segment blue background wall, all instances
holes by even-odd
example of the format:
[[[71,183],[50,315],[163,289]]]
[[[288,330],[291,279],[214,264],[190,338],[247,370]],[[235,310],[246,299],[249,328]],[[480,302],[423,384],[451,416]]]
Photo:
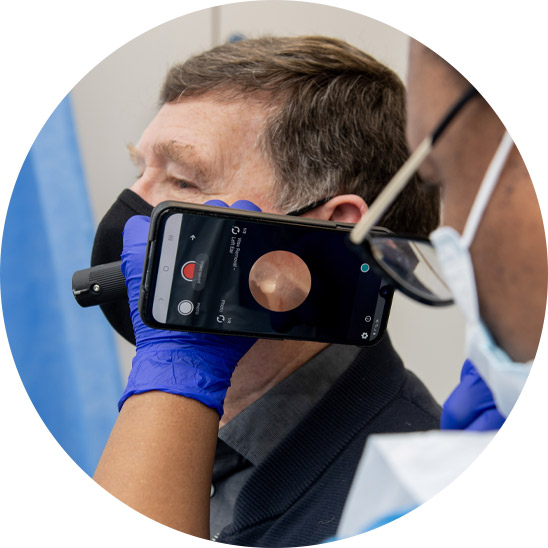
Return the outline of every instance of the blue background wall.
[[[54,112],[38,136],[25,161],[15,186],[7,214],[2,244],[1,287],[3,311],[7,334],[15,362],[26,389],[40,416],[59,443],[84,471],[92,475],[117,414],[116,404],[122,389],[120,371],[113,336],[99,309],[83,309],[78,306],[71,293],[72,272],[88,266],[94,229],[72,116],[71,103],[68,96]]]

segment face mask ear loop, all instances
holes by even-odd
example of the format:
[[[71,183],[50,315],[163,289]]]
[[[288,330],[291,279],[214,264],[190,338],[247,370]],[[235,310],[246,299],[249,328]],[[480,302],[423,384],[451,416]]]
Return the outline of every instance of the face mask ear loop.
[[[467,220],[462,236],[462,242],[465,247],[469,248],[473,240],[485,209],[488,203],[501,174],[513,145],[512,137],[506,131],[491,162],[478,191]]]

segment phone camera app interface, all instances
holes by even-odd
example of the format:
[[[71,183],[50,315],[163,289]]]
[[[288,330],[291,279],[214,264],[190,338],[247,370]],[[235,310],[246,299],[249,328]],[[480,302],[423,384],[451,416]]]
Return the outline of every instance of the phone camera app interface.
[[[267,336],[277,335],[309,340],[353,341],[357,344],[373,341],[378,334],[385,299],[379,296],[381,278],[369,268],[364,268],[363,260],[349,250],[345,244],[346,232],[334,229],[261,222],[257,220],[185,213],[165,214],[159,238],[161,245],[152,313],[158,322],[172,326],[202,330],[239,332]],[[168,265],[167,272],[163,271],[162,265]]]

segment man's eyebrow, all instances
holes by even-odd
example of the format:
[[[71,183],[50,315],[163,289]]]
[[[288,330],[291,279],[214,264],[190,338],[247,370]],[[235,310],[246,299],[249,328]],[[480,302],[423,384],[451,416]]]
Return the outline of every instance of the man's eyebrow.
[[[200,157],[193,145],[189,144],[184,144],[174,140],[157,142],[153,146],[153,152],[157,155],[173,161],[192,170],[194,178],[199,182],[205,182],[209,176],[209,169]]]

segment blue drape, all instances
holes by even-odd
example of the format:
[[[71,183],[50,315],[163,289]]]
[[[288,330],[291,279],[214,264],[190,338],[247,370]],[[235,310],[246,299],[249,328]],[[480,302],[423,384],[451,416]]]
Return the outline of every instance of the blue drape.
[[[3,311],[7,334],[15,363],[27,391],[38,413],[57,441],[86,473],[92,475],[117,414],[116,404],[122,390],[119,364],[112,332],[98,308],[84,310],[78,306],[71,293],[71,278],[74,271],[88,266],[94,231],[94,227],[72,114],[70,97],[66,97],[54,112],[39,134],[25,161],[16,183],[7,214],[3,238],[0,276]]]

